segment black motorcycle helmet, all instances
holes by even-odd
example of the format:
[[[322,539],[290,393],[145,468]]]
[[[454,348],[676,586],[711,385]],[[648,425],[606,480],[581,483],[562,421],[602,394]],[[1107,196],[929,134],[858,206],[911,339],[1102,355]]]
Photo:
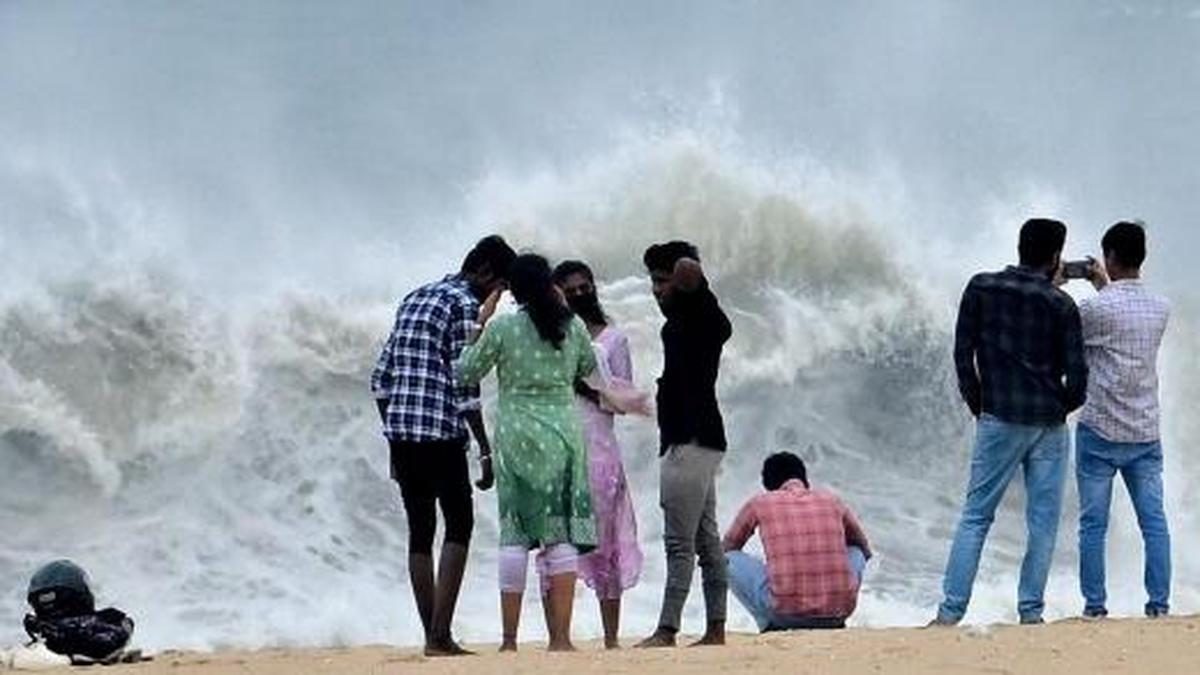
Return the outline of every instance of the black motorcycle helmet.
[[[95,611],[95,602],[89,584],[86,572],[72,561],[63,559],[51,562],[38,569],[31,579],[27,598],[37,617],[44,620],[88,614]]]

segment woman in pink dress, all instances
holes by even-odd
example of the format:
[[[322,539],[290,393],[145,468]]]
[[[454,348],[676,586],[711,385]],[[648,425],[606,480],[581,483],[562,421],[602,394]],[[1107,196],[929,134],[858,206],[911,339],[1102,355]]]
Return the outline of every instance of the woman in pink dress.
[[[554,270],[554,277],[572,310],[585,322],[597,353],[598,376],[577,384],[577,395],[589,458],[589,474],[598,544],[596,549],[579,560],[579,575],[596,594],[599,601],[607,649],[617,649],[622,593],[637,583],[644,559],[638,543],[635,514],[614,429],[614,415],[623,413],[650,414],[648,396],[633,388],[632,367],[627,337],[607,320],[597,298],[592,270],[580,261],[565,261]]]

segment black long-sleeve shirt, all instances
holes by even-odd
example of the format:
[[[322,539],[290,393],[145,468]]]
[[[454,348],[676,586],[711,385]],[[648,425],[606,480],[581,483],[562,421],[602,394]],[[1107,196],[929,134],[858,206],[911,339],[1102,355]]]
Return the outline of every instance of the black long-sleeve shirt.
[[[664,308],[667,320],[661,331],[664,348],[664,365],[662,375],[658,381],[657,412],[660,431],[660,450],[663,454],[672,445],[691,443],[722,451],[728,447],[715,389],[723,346],[732,335],[732,327],[715,296],[706,284],[691,293],[676,292]]]
[[[1004,421],[1021,424],[1046,425],[1063,423],[1068,414],[1082,405],[1085,401],[1088,371],[1084,356],[1080,315],[1071,297],[1053,285],[1044,273],[1030,268],[1009,266],[1004,271],[979,274],[972,278],[962,296],[956,328],[954,353],[960,393],[973,414],[988,413]]]

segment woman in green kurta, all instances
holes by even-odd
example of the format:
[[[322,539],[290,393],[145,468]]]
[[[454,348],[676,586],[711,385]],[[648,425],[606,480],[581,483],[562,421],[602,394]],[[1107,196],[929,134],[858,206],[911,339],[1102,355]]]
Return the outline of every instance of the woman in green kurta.
[[[571,650],[570,625],[578,554],[590,551],[596,544],[585,444],[574,401],[574,382],[591,374],[596,365],[589,333],[580,320],[573,317],[551,280],[551,267],[541,255],[519,255],[510,272],[511,291],[521,310],[488,322],[498,298],[489,298],[480,312],[480,321],[486,325],[476,342],[464,349],[457,368],[461,384],[476,384],[495,367],[500,388],[495,440],[496,474],[500,516],[500,575],[504,649],[514,651],[529,550],[540,548],[548,570],[547,616],[551,650]]]

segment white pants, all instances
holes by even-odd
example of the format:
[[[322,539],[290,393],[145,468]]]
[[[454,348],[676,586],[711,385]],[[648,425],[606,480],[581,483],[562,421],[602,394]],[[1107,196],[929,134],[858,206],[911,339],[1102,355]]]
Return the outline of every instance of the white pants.
[[[505,593],[523,593],[526,588],[529,550],[520,546],[500,547],[499,558],[499,580],[500,590]],[[549,578],[556,576],[577,571],[578,554],[574,545],[562,543],[545,548],[538,553],[538,565],[541,576],[541,586],[543,593],[549,590]]]

